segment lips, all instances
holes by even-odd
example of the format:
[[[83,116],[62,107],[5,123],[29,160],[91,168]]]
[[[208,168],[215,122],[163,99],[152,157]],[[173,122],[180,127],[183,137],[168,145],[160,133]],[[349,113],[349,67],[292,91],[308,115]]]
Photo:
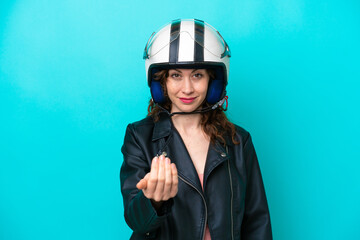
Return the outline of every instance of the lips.
[[[186,104],[193,102],[194,101],[196,97],[192,97],[194,98],[180,98],[180,100],[184,103],[188,103]]]

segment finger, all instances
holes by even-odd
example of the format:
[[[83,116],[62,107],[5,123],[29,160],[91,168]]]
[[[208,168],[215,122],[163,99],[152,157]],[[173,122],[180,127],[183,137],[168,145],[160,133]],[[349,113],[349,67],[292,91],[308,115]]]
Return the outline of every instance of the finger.
[[[154,200],[157,201],[161,201],[164,193],[165,174],[165,158],[162,154],[159,158],[159,165],[157,182],[156,189],[154,195]]]
[[[156,188],[157,183],[158,167],[159,163],[159,159],[158,157],[154,157],[152,161],[150,175],[149,173],[149,178],[147,182],[147,187],[146,192],[150,194],[150,198],[154,192]]]
[[[171,166],[170,159],[169,158],[165,158],[165,175],[164,192],[164,199],[162,200],[168,200],[170,198],[171,192],[172,179]]]
[[[136,186],[139,190],[144,189],[148,188],[147,187],[147,181],[149,177],[149,173],[147,173],[144,177],[144,178],[139,181]]]
[[[178,191],[178,174],[176,166],[173,162],[171,165],[172,177],[171,193],[171,197],[177,196],[176,195]]]
[[[150,172],[146,174],[143,179],[148,180],[150,177]]]
[[[136,187],[140,190],[148,188],[147,187],[147,181],[145,179],[141,179],[137,184]]]

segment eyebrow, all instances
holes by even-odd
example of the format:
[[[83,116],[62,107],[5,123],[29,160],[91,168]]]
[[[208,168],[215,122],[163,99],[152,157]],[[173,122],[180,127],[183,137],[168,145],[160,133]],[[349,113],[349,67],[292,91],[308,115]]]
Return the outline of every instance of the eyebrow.
[[[178,69],[172,69],[180,73],[183,73]],[[192,73],[198,70],[203,70],[201,69],[195,69],[190,73]]]

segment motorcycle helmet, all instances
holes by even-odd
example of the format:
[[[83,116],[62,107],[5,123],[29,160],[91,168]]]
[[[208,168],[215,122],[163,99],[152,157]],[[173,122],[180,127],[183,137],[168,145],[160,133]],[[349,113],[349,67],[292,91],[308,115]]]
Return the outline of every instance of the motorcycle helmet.
[[[154,102],[158,104],[164,103],[166,100],[164,93],[159,81],[154,79],[154,74],[159,71],[164,69],[179,68],[199,68],[203,69],[212,68],[215,72],[215,78],[209,84],[206,99],[209,104],[215,104],[224,99],[226,92],[226,88],[229,72],[229,59],[231,55],[230,50],[226,42],[217,30],[208,24],[201,20],[195,19],[187,19],[185,20],[179,19],[173,21],[162,28],[156,33],[154,32],[149,39],[145,47],[144,52],[145,65],[148,84],[150,88],[151,94]]]

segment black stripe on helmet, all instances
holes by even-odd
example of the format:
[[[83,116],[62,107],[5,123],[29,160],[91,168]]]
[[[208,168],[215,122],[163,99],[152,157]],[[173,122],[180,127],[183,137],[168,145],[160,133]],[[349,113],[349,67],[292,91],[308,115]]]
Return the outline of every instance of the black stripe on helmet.
[[[179,38],[180,26],[181,20],[179,19],[172,21],[170,34],[170,38],[169,57],[169,63],[177,63],[178,61],[179,42]]]
[[[195,30],[195,34],[194,53],[194,61],[197,62],[203,62],[204,60],[204,21],[195,19],[194,21],[195,25],[194,32]]]

